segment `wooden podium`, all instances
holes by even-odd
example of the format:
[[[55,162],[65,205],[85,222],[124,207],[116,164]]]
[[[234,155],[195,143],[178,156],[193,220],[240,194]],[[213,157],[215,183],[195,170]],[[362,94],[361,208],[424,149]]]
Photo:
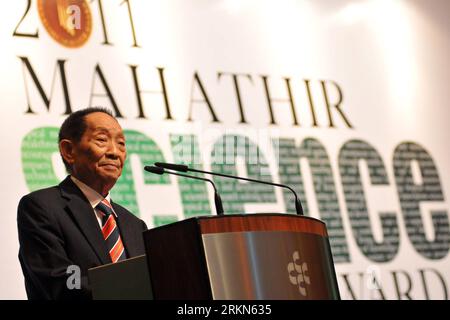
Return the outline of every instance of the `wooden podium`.
[[[147,255],[88,270],[94,299],[202,299],[206,300],[217,299],[249,300],[266,299],[340,299],[339,292],[325,224],[317,219],[289,214],[246,214],[242,215],[204,216],[188,219],[149,230],[143,233]],[[115,280],[107,279],[114,276]]]

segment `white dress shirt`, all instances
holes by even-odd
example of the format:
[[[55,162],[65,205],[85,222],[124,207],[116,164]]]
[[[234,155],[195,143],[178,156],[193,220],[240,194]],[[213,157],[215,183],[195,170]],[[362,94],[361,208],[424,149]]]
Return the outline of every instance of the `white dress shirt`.
[[[72,180],[79,188],[86,197],[88,200],[93,209],[93,213],[94,213],[96,217],[100,227],[101,230],[102,226],[102,222],[103,214],[99,212],[99,211],[95,209],[98,204],[104,199],[111,203],[110,194],[109,194],[105,197],[101,196],[100,194],[90,187],[73,176],[71,175],[70,177]],[[117,215],[114,211],[114,209],[112,209],[113,213],[117,219]]]

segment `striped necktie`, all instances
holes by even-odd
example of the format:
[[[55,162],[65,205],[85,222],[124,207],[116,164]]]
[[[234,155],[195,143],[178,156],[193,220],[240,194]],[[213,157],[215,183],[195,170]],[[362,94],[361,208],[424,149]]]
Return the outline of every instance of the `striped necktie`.
[[[120,236],[119,230],[116,223],[113,212],[111,204],[104,198],[96,207],[100,212],[103,216],[102,221],[102,233],[107,245],[108,251],[113,263],[126,259],[126,254],[125,249]]]

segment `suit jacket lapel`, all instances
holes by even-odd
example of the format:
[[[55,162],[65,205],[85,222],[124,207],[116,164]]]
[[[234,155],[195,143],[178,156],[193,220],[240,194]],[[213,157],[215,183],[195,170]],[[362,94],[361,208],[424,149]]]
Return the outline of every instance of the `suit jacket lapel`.
[[[67,205],[71,215],[102,263],[105,264],[112,262],[107,249],[106,243],[102,235],[101,230],[92,208],[85,196],[68,176],[60,185],[62,196],[68,200]]]

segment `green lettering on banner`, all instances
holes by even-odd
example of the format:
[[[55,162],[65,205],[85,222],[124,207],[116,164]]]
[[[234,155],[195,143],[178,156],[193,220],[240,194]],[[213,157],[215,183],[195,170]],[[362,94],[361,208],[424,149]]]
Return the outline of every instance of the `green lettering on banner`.
[[[307,158],[311,172],[315,194],[317,199],[320,218],[326,223],[330,241],[334,262],[341,263],[350,261],[349,252],[338,201],[335,184],[329,158],[324,146],[317,140],[312,138],[306,138],[298,148],[294,139],[285,139],[273,140],[274,148],[278,152],[277,157],[279,164],[279,175],[281,183],[291,186],[298,194],[301,200],[305,215],[311,214],[310,212],[304,189],[304,181],[302,177],[300,163],[300,158]],[[292,193],[287,190],[283,190],[284,202],[288,213],[296,213],[295,204]]]
[[[154,227],[156,227],[172,223],[178,221],[178,219],[176,215],[153,215],[153,223]]]
[[[427,259],[439,259],[443,258],[448,254],[450,241],[450,234],[448,214],[447,210],[431,210],[431,217],[433,224],[434,234],[431,241],[426,238],[423,221],[421,216],[420,203],[428,201],[444,201],[444,197],[439,176],[438,171],[431,156],[424,148],[417,144],[410,142],[406,142],[398,145],[395,150],[393,159],[395,176],[401,208],[405,222],[408,235],[410,240],[417,252]],[[412,169],[412,161],[417,161],[420,171],[420,181],[414,181]]]
[[[369,171],[370,181],[372,185],[389,185],[388,179],[383,161],[378,152],[366,142],[361,140],[350,140],[343,145],[339,154],[339,166],[346,204],[349,217],[355,239],[359,247],[365,256],[375,262],[386,262],[392,260],[398,252],[399,246],[399,229],[395,212],[385,212],[379,213],[383,235],[381,242],[375,241],[370,223],[364,189],[362,184],[359,166],[359,161],[364,160]]]
[[[242,158],[248,178],[257,179],[265,181],[272,182],[272,179],[266,159],[256,144],[253,143],[246,137],[238,135],[223,135],[214,145],[212,155],[212,161],[211,165],[212,171],[233,175],[237,175],[237,166],[236,157]],[[226,214],[241,214],[246,212],[244,205],[247,203],[275,203],[276,199],[274,187],[267,185],[255,183],[243,183],[238,180],[218,177],[213,177],[222,198],[224,210]]]
[[[55,153],[59,153],[58,146],[58,135],[59,129],[55,127],[42,127],[31,130],[22,140],[21,153],[21,157],[23,172],[27,186],[30,192],[59,184],[59,180],[54,171],[52,161],[52,155]]]
[[[138,156],[140,161],[140,166],[139,170],[143,171],[144,184],[169,184],[170,182],[167,175],[157,175],[144,172],[144,165],[151,165],[155,162],[164,162],[165,160],[161,150],[153,140],[147,136],[137,131],[131,130],[123,130],[126,138],[127,158],[123,170],[122,175],[119,179],[114,187],[111,191],[111,196],[114,201],[125,207],[137,216],[140,215],[139,210],[130,159],[132,155]]]
[[[206,182],[198,180],[180,177],[177,177],[178,181],[180,195],[183,207],[183,211],[185,218],[201,215],[211,215],[211,207],[208,198],[208,192]],[[197,139],[194,135],[170,135],[173,155],[175,163],[181,163],[197,169],[202,169],[199,149]],[[200,177],[204,177],[204,174],[188,173],[191,175]]]

